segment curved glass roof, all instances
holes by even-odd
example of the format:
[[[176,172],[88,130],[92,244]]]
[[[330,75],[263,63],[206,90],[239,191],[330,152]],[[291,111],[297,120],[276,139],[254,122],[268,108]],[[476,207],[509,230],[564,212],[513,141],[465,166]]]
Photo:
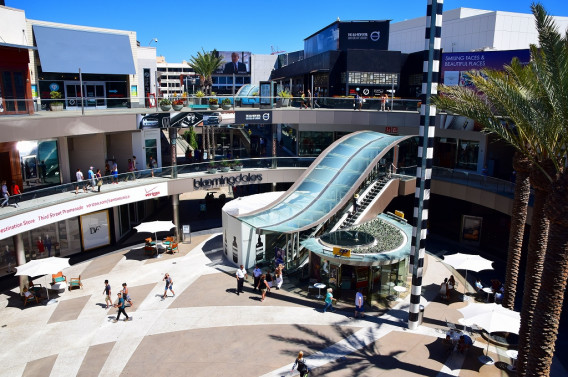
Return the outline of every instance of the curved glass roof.
[[[284,233],[290,233],[317,224],[321,218],[332,212],[357,181],[365,170],[375,159],[384,150],[408,137],[405,136],[393,136],[371,131],[364,131],[350,134],[341,142],[328,151],[319,162],[315,162],[308,169],[308,173],[294,191],[271,207],[258,213],[247,216],[240,217],[240,219],[255,228]]]

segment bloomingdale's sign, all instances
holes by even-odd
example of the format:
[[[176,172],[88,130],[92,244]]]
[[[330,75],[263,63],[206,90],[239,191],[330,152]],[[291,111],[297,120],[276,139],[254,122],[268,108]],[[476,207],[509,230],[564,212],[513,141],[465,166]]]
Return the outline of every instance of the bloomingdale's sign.
[[[221,176],[216,178],[208,179],[204,179],[202,178],[193,180],[193,187],[197,190],[203,188],[208,188],[226,185],[233,186],[235,185],[252,184],[260,183],[263,179],[262,174],[250,174],[252,173],[244,174],[240,174],[227,177]]]

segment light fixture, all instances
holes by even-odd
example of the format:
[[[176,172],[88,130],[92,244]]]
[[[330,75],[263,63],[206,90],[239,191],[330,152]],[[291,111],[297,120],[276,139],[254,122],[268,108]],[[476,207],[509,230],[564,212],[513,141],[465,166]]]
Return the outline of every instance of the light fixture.
[[[158,43],[156,42],[158,42],[158,38],[152,38],[148,44],[149,47],[152,42]]]

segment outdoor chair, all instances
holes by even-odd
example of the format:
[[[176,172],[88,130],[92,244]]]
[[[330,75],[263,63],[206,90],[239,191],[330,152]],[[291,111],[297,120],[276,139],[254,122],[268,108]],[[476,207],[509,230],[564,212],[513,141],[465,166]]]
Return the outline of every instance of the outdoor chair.
[[[81,275],[80,277],[80,274],[78,278],[71,278],[68,284],[69,284],[68,288],[70,292],[72,288],[82,288]]]
[[[152,238],[150,237],[145,239],[144,254],[152,256],[156,251],[156,243],[152,241]]]
[[[175,243],[171,242],[167,247],[166,251],[173,254],[177,252],[179,253],[178,244],[179,243]]]
[[[34,283],[30,281],[28,289],[33,295],[40,297],[41,295],[41,291],[43,290],[43,286],[40,284]]]
[[[62,274],[62,272],[61,271],[56,274],[52,274],[52,280],[51,284],[53,285],[57,283],[66,282],[67,282],[66,276]]]
[[[36,303],[39,303],[39,297],[30,292],[29,290],[25,289],[23,298],[24,300],[24,307],[27,305],[28,301],[34,301],[34,299]]]

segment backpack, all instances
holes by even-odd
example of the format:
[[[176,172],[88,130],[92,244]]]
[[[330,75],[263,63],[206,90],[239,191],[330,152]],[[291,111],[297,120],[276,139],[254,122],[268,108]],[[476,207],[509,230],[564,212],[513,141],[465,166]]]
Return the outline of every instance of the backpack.
[[[297,371],[299,371],[301,373],[307,372],[308,370],[308,368],[303,359],[298,359],[297,362]]]

